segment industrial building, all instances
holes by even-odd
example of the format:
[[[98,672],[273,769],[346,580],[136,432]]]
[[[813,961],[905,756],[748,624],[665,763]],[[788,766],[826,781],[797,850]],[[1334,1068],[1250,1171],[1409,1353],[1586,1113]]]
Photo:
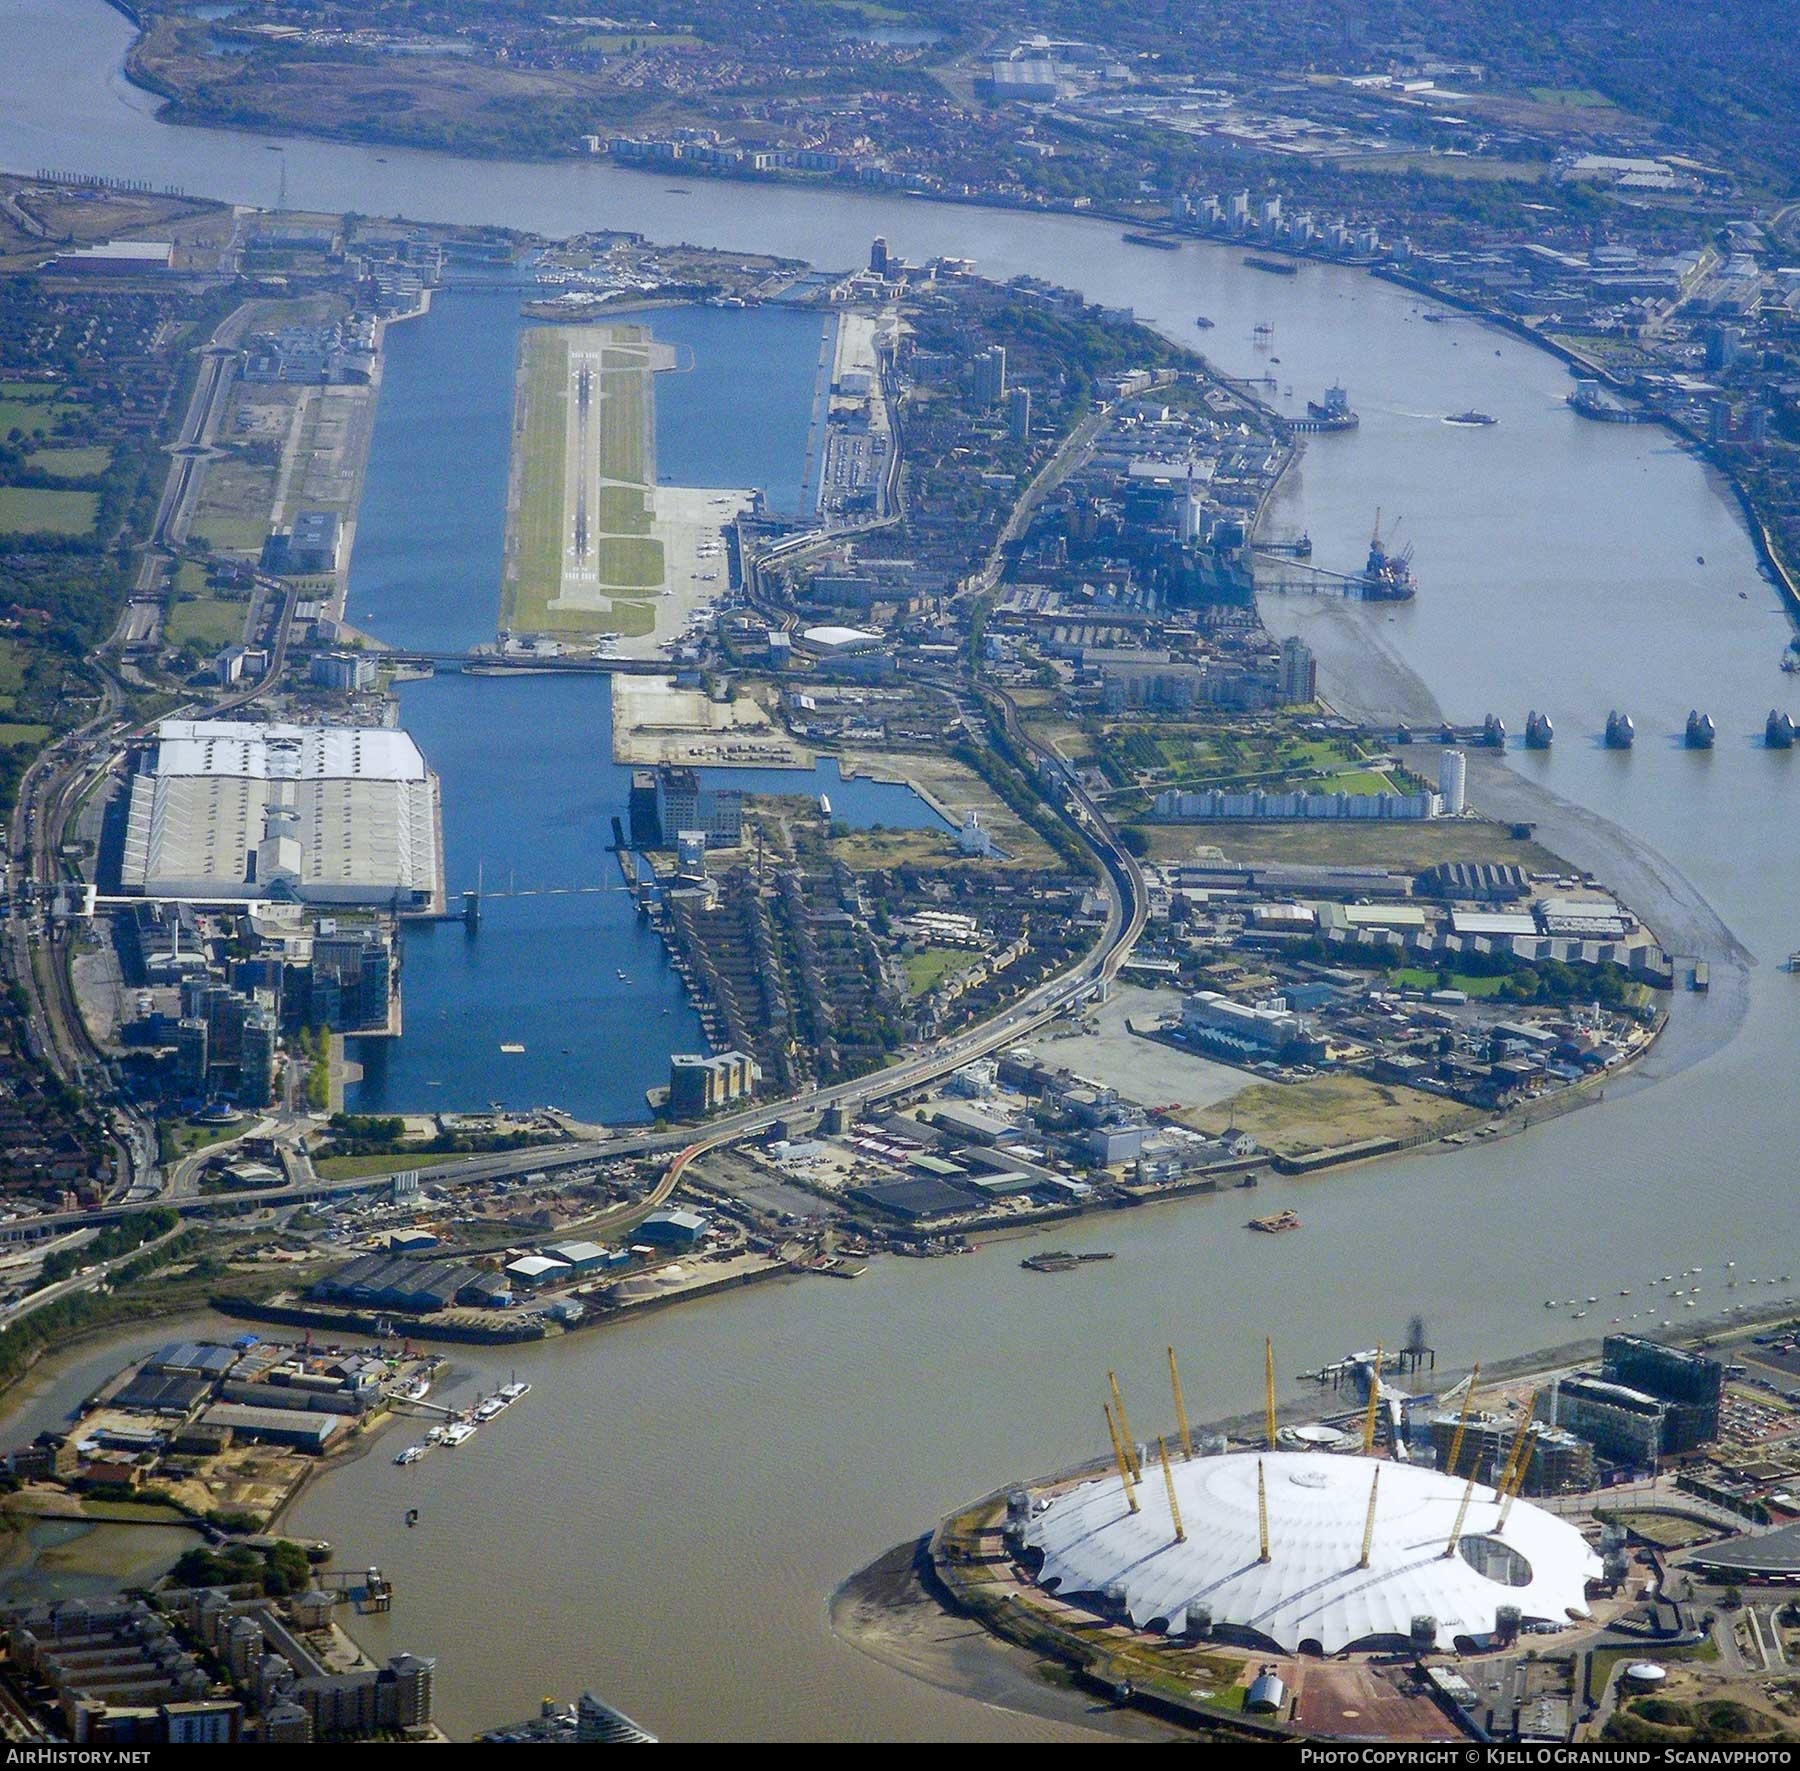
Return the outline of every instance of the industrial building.
[[[324,905],[352,905],[406,911],[434,907],[442,891],[439,785],[410,735],[387,729],[175,719],[163,721],[131,784],[129,813],[120,868],[122,889],[148,896],[224,903],[283,898]]]
[[[1181,1028],[1184,1037],[1195,1045],[1233,1061],[1270,1056],[1305,1036],[1305,1023],[1283,1006],[1267,1006],[1238,1002],[1213,991],[1201,991],[1187,998],[1182,1007]]]
[[[354,1259],[336,1272],[318,1281],[307,1294],[314,1300],[345,1303],[366,1308],[426,1314],[445,1309],[479,1277],[476,1269],[458,1262],[367,1254]]]
[[[697,1246],[706,1233],[708,1221],[704,1214],[677,1208],[662,1208],[646,1217],[638,1227],[636,1234],[640,1242],[647,1245],[689,1248]]]
[[[1466,1483],[1421,1466],[1354,1456],[1272,1451],[1203,1457],[1171,1464],[1168,1484],[1148,1465],[1128,1504],[1123,1479],[1112,1475],[1059,1494],[1021,1526],[1024,1548],[1042,1554],[1038,1582],[1064,1598],[1091,1597],[1097,1610],[1122,1611],[1134,1626],[1180,1635],[1213,1633],[1296,1652],[1335,1654],[1348,1648],[1443,1647],[1504,1632],[1510,1619],[1564,1624],[1587,1615],[1587,1585],[1602,1578],[1602,1563],[1576,1528],[1527,1501],[1497,1502],[1491,1490],[1476,1494],[1463,1514]]]

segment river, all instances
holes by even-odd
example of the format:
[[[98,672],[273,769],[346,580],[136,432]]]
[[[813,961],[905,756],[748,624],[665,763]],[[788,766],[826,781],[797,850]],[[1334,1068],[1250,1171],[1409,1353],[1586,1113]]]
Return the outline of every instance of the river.
[[[1263,1189],[1258,1208],[1301,1208],[1302,1234],[1247,1238],[1231,1196],[1129,1213],[1058,1234],[1059,1243],[1116,1249],[1116,1261],[1054,1278],[1020,1272],[1017,1244],[955,1261],[880,1264],[859,1282],[771,1285],[518,1356],[534,1392],[465,1447],[403,1471],[377,1456],[317,1483],[290,1522],[394,1573],[399,1598],[367,1638],[440,1656],[439,1716],[455,1733],[534,1711],[540,1696],[591,1686],[666,1737],[1044,1739],[1054,1728],[914,1684],[832,1638],[825,1599],[842,1576],[971,1494],[1096,1451],[1105,1369],[1117,1365],[1141,1426],[1162,1418],[1162,1347],[1177,1344],[1195,1413],[1237,1412],[1256,1398],[1265,1330],[1285,1373],[1400,1331],[1417,1310],[1444,1361],[1497,1360],[1571,1331],[1542,1298],[1612,1291],[1689,1264],[1771,1278],[1800,1266],[1800,1217],[1790,1206],[1800,1100],[1786,1069],[1800,1031],[1800,982],[1775,968],[1800,937],[1792,902],[1797,757],[1757,748],[1788,629],[1731,503],[1658,430],[1581,425],[1563,409],[1560,364],[1472,321],[1425,324],[1414,296],[1351,271],[1307,265],[1292,279],[1258,276],[1221,248],[1134,252],[1102,223],[696,180],[687,193],[602,165],[470,164],[418,153],[285,143],[290,203],[566,231],[605,225],[845,264],[878,232],[902,255],[968,254],[990,275],[1039,274],[1135,310],[1239,372],[1260,372],[1251,328],[1273,323],[1277,379],[1297,400],[1341,378],[1364,419],[1355,435],[1318,439],[1285,493],[1281,521],[1309,525],[1321,564],[1356,565],[1378,504],[1416,545],[1422,597],[1402,611],[1275,602],[1269,621],[1313,634],[1338,701],[1521,720],[1532,705],[1557,719],[1557,747],[1476,775],[1493,804],[1536,782],[1549,790],[1546,833],[1576,859],[1618,857],[1617,825],[1648,846],[1640,870],[1671,893],[1669,940],[1717,958],[1714,995],[1679,1000],[1674,1031],[1638,1081],[1527,1137]],[[129,27],[97,0],[16,0],[0,18],[0,163],[135,175],[241,201],[273,202],[280,164],[255,137],[162,127],[118,71]],[[1722,734],[1712,755],[1687,755],[1671,740],[1692,704],[1710,709]],[[1629,706],[1642,736],[1628,757],[1602,751],[1596,738],[1610,705]],[[1497,427],[1460,431],[1440,419],[1467,406],[1496,414]]]

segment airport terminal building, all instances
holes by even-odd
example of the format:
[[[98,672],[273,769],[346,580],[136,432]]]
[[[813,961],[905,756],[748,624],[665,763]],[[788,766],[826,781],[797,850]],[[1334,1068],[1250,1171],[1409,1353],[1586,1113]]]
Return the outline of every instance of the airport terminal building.
[[[121,890],[153,897],[224,903],[268,899],[407,912],[438,908],[443,895],[439,785],[413,739],[405,732],[378,728],[174,719],[162,721],[133,778],[120,867]]]

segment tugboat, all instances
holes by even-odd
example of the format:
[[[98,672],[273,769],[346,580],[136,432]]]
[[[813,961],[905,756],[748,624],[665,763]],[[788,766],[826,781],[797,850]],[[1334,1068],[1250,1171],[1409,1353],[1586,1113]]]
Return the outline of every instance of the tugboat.
[[[1369,553],[1363,572],[1353,581],[1364,600],[1385,601],[1411,601],[1418,589],[1410,565],[1412,550],[1410,546],[1398,555],[1388,553],[1380,536],[1380,513],[1378,509]]]
[[[1765,728],[1765,745],[1772,749],[1789,750],[1794,747],[1796,738],[1796,727],[1791,715],[1771,708]]]
[[[1554,729],[1549,716],[1533,710],[1528,715],[1524,733],[1524,740],[1527,750],[1548,750],[1553,743]]]
[[[1715,746],[1716,728],[1709,715],[1703,714],[1696,710],[1691,710],[1687,718],[1684,736],[1684,744],[1689,749],[1710,750]]]
[[[1615,709],[1609,712],[1605,728],[1604,745],[1611,749],[1631,749],[1635,739],[1635,727],[1629,714]]]

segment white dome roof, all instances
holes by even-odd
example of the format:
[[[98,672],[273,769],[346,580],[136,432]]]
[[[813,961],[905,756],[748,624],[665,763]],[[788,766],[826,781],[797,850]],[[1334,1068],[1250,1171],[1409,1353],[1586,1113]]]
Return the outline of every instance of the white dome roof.
[[[1202,1458],[1171,1466],[1187,1541],[1175,1543],[1164,1480],[1154,1458],[1136,1491],[1141,1512],[1130,1514],[1117,1477],[1086,1483],[1056,1498],[1026,1529],[1025,1542],[1045,1554],[1039,1581],[1068,1594],[1115,1592],[1136,1627],[1164,1619],[1172,1633],[1185,1630],[1190,1607],[1208,1607],[1214,1625],[1250,1631],[1290,1651],[1314,1641],[1327,1655],[1371,1638],[1408,1636],[1415,1615],[1435,1618],[1440,1643],[1493,1632],[1498,1608],[1515,1605],[1523,1618],[1561,1622],[1586,1613],[1586,1584],[1603,1573],[1599,1559],[1574,1527],[1526,1501],[1514,1501],[1501,1539],[1491,1537],[1499,1512],[1492,1487],[1476,1487],[1456,1556],[1444,1556],[1466,1484],[1424,1467],[1355,1457],[1277,1451]],[[1265,1471],[1271,1558],[1260,1562],[1257,1463]],[[1369,1567],[1359,1566],[1372,1479],[1379,1468],[1380,1482]]]

